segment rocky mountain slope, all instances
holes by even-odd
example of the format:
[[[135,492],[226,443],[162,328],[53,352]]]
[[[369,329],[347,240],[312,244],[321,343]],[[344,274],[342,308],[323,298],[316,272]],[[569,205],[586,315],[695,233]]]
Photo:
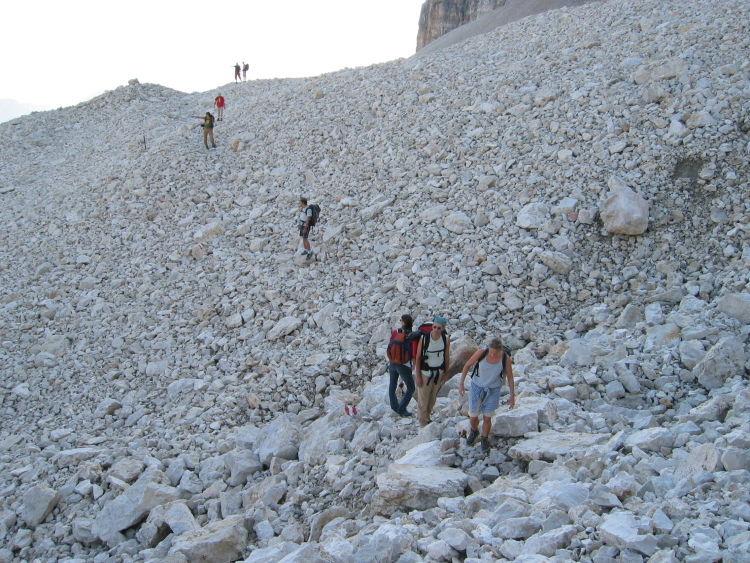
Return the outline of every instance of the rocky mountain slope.
[[[750,545],[750,394],[746,380],[750,326],[748,160],[750,149],[750,72],[747,4],[738,0],[664,2],[638,1],[597,3],[530,17],[428,56],[305,79],[256,81],[188,95],[136,81],[76,107],[36,114],[0,125],[0,510],[0,561],[343,561],[746,561]],[[420,320],[446,315],[459,359],[498,333],[513,347],[519,407],[497,411],[491,453],[465,446],[466,404],[449,381],[427,428],[390,414],[383,353],[389,331],[406,310]],[[322,205],[322,222],[311,237],[317,259],[307,261],[296,252],[295,215],[300,194]],[[204,149],[198,119],[219,92],[228,100],[224,119],[214,130],[219,149]]]

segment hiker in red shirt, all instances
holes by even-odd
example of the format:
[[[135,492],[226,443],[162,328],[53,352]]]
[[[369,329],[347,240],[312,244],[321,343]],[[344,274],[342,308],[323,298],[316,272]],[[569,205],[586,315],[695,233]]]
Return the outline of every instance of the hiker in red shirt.
[[[216,117],[217,121],[223,121],[223,112],[225,105],[225,100],[220,93],[215,99],[215,104],[214,104],[217,109],[217,113]]]

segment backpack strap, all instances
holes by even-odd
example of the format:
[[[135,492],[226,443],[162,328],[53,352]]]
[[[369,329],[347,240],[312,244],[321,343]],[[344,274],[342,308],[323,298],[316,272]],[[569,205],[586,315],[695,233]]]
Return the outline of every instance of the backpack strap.
[[[428,385],[434,380],[435,384],[439,379],[439,373],[446,368],[445,363],[445,352],[447,345],[447,338],[444,331],[442,331],[441,335],[443,343],[443,360],[440,366],[436,367],[427,366],[422,368],[423,371],[429,371],[430,375],[427,380]],[[431,332],[425,332],[422,336],[422,361],[426,360],[429,345],[431,338]]]
[[[488,353],[489,349],[489,347],[485,347],[480,357],[474,365],[472,371],[471,378],[478,376],[479,370],[479,363],[483,360],[484,360]]]

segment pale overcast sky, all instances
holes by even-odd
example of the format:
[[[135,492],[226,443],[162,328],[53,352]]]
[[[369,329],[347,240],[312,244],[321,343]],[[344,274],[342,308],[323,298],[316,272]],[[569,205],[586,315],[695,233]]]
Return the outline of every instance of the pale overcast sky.
[[[419,13],[423,0],[258,0],[203,2],[165,0],[109,2],[98,0],[29,0],[9,2],[3,6],[3,29],[0,33],[2,64],[0,98],[55,108],[75,104],[126,83],[130,79],[160,84],[186,92],[205,91],[233,81],[233,64],[249,62],[248,79],[282,77],[312,76],[349,67],[365,66],[412,55],[415,51]]]

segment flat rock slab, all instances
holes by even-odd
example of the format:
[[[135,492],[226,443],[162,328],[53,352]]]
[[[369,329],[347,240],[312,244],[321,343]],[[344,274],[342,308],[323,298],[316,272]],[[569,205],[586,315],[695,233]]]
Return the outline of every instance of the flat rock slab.
[[[554,461],[557,457],[570,457],[579,458],[583,456],[589,448],[607,441],[610,435],[590,434],[575,432],[567,432],[545,431],[510,448],[508,453],[513,459]]]
[[[436,466],[398,465],[391,465],[386,473],[379,474],[376,480],[378,491],[373,499],[373,506],[376,512],[387,514],[403,509],[424,510],[438,506],[439,497],[463,497],[465,487],[468,481],[468,476],[462,471],[453,468]]]

